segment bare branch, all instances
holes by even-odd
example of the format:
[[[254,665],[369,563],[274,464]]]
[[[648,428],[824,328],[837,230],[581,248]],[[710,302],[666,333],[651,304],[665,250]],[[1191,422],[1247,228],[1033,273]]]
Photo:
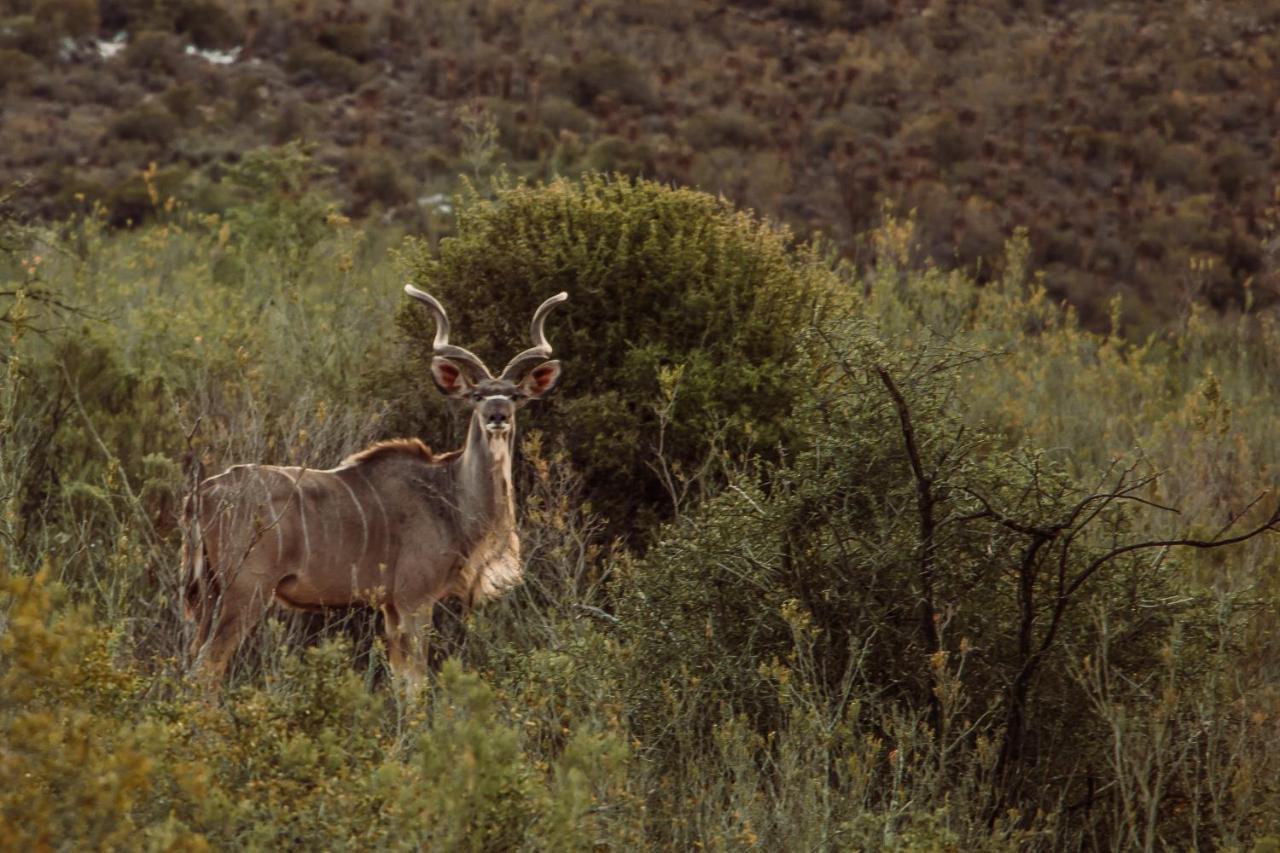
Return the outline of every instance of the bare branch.
[[[921,588],[920,615],[920,629],[926,652],[931,656],[940,650],[941,643],[938,631],[934,591],[935,568],[934,561],[936,524],[935,513],[936,501],[933,478],[924,468],[907,402],[888,371],[882,365],[875,365],[875,370],[891,398],[899,418],[901,431],[911,469],[916,482],[920,545],[918,561],[918,574]],[[941,719],[941,709],[936,690],[931,690],[929,698],[934,729],[938,729]]]
[[[1064,595],[1068,597],[1101,568],[1112,560],[1126,553],[1152,548],[1187,547],[1198,549],[1212,549],[1242,543],[1269,531],[1276,532],[1280,527],[1280,502],[1265,522],[1235,537],[1222,538],[1220,534],[1210,539],[1177,538],[1161,540],[1152,540],[1120,546],[1095,559],[1066,588]],[[1264,495],[1260,495],[1249,506],[1255,505]]]

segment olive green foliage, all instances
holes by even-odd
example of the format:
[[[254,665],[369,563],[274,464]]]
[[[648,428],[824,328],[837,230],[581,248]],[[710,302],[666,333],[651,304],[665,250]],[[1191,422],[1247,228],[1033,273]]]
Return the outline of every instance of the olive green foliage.
[[[37,70],[38,64],[33,58],[21,51],[8,48],[0,48],[0,86],[4,90],[22,88],[29,82]]]
[[[187,34],[197,47],[205,49],[230,49],[242,42],[244,29],[240,21],[226,6],[212,0],[195,0],[179,5],[173,28],[178,32]]]
[[[291,48],[286,58],[285,67],[294,74],[297,82],[307,82],[311,79],[317,79],[331,85],[344,89],[353,89],[367,77],[367,72],[356,62],[350,58],[320,45],[303,43]]]
[[[314,183],[329,171],[316,163],[312,156],[312,148],[296,141],[276,147],[258,149],[246,153],[241,161],[227,171],[225,183],[235,191],[237,203],[228,210],[227,224],[234,239],[264,253],[276,253],[285,276],[302,263],[335,223],[343,221],[334,204],[315,190]]]
[[[966,426],[959,414],[955,343],[890,352],[863,326],[832,339],[835,368],[796,414],[810,431],[787,462],[739,474],[727,489],[681,521],[642,559],[626,565],[618,582],[618,613],[632,656],[627,675],[634,726],[654,748],[654,761],[687,761],[686,752],[710,748],[728,706],[762,737],[787,727],[798,689],[854,731],[877,730],[888,707],[915,710],[915,725],[945,751],[976,737],[992,745],[983,771],[998,783],[975,791],[985,809],[1049,813],[1054,806],[1023,788],[1026,779],[1048,774],[1065,778],[1107,760],[1103,730],[1068,663],[1068,649],[1094,648],[1103,635],[1125,637],[1110,665],[1136,677],[1160,669],[1163,646],[1175,624],[1212,624],[1214,602],[1180,583],[1189,566],[1156,547],[1108,557],[1116,543],[1141,539],[1125,494],[1148,494],[1143,461],[1074,479],[1067,456],[1019,446],[1002,450],[1003,437]],[[1191,631],[1179,641],[1190,662],[1211,654],[1207,636]],[[907,411],[924,481],[913,473],[901,411]],[[1086,788],[1065,784],[1049,797],[1087,798]],[[972,773],[968,753],[950,770]],[[919,492],[927,480],[929,507]],[[689,743],[689,729],[705,736]]]
[[[1127,547],[1188,537],[1203,544],[1252,531],[1272,518],[1278,459],[1280,329],[1273,308],[1223,317],[1195,306],[1165,335],[1142,342],[1091,332],[1050,296],[1025,238],[1004,247],[999,275],[979,289],[967,275],[922,263],[916,222],[888,216],[874,234],[875,264],[833,271],[779,232],[704,195],[614,179],[499,188],[492,199],[466,199],[453,241],[406,244],[386,226],[354,227],[329,207],[305,150],[253,151],[216,191],[229,205],[216,215],[193,210],[165,189],[159,166],[137,175],[148,214],[132,231],[111,230],[106,209],[87,202],[55,229],[22,220],[0,201],[0,708],[0,837],[17,847],[527,850],[748,849],[1267,849],[1280,837],[1275,532],[1227,548]],[[271,617],[241,651],[220,695],[190,682],[178,592],[178,502],[194,479],[247,460],[329,467],[358,447],[419,422],[429,443],[452,446],[424,372],[430,321],[401,292],[406,270],[453,308],[456,339],[498,364],[524,343],[529,313],[546,294],[571,291],[547,327],[567,370],[563,393],[522,413],[518,501],[527,583],[470,616],[443,670],[415,691],[390,678],[372,625],[352,615],[319,623]],[[591,369],[612,371],[637,449],[626,466],[592,456],[594,435],[620,437],[577,416],[604,402]],[[600,514],[598,465],[640,478],[611,495],[629,521],[680,508],[646,540],[618,538]],[[719,384],[721,361],[770,393],[735,408]],[[697,459],[733,447],[705,476]]]
[[[60,580],[92,579],[107,570],[110,580],[102,586],[113,616],[130,617],[148,610],[169,581],[177,511],[183,491],[200,472],[215,473],[238,458],[312,459],[327,465],[379,434],[380,409],[348,406],[367,356],[383,344],[366,326],[369,305],[380,300],[388,314],[396,297],[389,269],[368,262],[370,255],[386,256],[308,190],[296,148],[274,153],[248,152],[230,190],[247,198],[224,217],[196,214],[163,193],[158,170],[140,174],[140,202],[163,221],[126,239],[111,238],[102,206],[88,207],[56,233],[32,228],[14,229],[4,262],[13,282],[6,312],[9,425],[5,496],[12,544],[32,556],[57,543],[70,549],[58,568]],[[175,649],[178,635],[160,628],[149,638]],[[119,537],[121,524],[136,525],[141,538]],[[357,261],[366,269],[359,283],[352,276]],[[171,601],[165,601],[166,619],[177,619]]]
[[[168,110],[157,106],[143,106],[121,114],[112,126],[111,134],[121,139],[147,142],[166,143],[171,141],[176,133],[178,126],[177,118]]]
[[[8,843],[27,848],[76,844],[102,848],[135,847],[139,839],[155,847],[285,846],[473,850],[514,849],[589,849],[596,820],[587,812],[593,796],[613,791],[625,749],[612,735],[576,736],[556,765],[539,771],[521,748],[519,732],[501,716],[493,688],[450,663],[430,703],[417,701],[393,707],[385,693],[372,693],[349,667],[350,646],[331,642],[286,660],[279,676],[290,686],[243,689],[225,706],[213,706],[172,678],[152,683],[133,667],[113,661],[111,633],[85,608],[58,608],[63,592],[42,572],[31,578],[0,574],[0,594],[9,617],[0,645],[0,735],[6,747],[0,755],[0,828]]]
[[[548,320],[548,336],[566,368],[556,402],[531,406],[529,419],[568,448],[574,466],[586,474],[588,498],[620,531],[641,530],[678,509],[691,490],[704,486],[719,454],[772,454],[788,434],[788,418],[803,389],[804,378],[791,366],[800,334],[830,295],[835,280],[810,249],[796,249],[788,232],[749,216],[706,194],[623,178],[588,177],[579,182],[559,181],[543,186],[499,185],[491,200],[474,193],[461,198],[456,234],[433,248],[424,242],[411,243],[408,256],[413,281],[442,301],[453,323],[452,341],[477,351],[494,372],[529,345],[528,322],[540,301],[562,290],[571,296]],[[434,326],[430,313],[411,302],[401,312],[420,396],[410,406],[435,396],[428,372]]]

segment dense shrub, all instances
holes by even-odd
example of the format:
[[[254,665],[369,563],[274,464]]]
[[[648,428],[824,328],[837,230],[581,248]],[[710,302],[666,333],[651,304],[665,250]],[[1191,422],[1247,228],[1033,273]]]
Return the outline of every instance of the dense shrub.
[[[371,58],[372,50],[371,38],[367,26],[357,23],[331,25],[325,28],[317,35],[316,40],[320,46],[359,62],[366,62]]]
[[[226,214],[234,239],[254,250],[278,254],[287,265],[282,272],[287,277],[292,277],[297,264],[304,260],[326,234],[335,206],[314,187],[316,179],[330,171],[312,158],[310,146],[295,141],[275,148],[260,148],[245,153],[242,159],[227,170],[225,182],[236,193],[239,202]]]
[[[371,203],[380,205],[385,208],[392,208],[408,200],[411,190],[411,186],[406,176],[402,174],[395,159],[382,152],[374,151],[359,156],[353,165],[356,175],[352,186],[359,195],[359,200],[356,205],[357,210],[366,210]]]
[[[1051,800],[1090,800],[1089,767],[1116,766],[1115,750],[1132,749],[1126,773],[1171,772],[1177,750],[1162,751],[1158,739],[1194,712],[1200,689],[1215,690],[1212,660],[1225,636],[1245,629],[1220,620],[1222,599],[1191,582],[1200,560],[1195,549],[1169,550],[1169,542],[1188,535],[1202,545],[1223,534],[1215,519],[1239,517],[1239,510],[1205,508],[1205,497],[1146,459],[1040,451],[1012,439],[1017,427],[987,433],[993,402],[1024,412],[1015,391],[988,402],[980,389],[1007,371],[984,367],[991,353],[960,348],[1000,328],[1024,335],[1018,351],[1051,345],[1059,355],[1095,343],[1021,285],[1018,271],[986,290],[979,308],[943,276],[900,279],[891,267],[871,287],[865,309],[875,319],[819,328],[829,372],[811,387],[795,417],[805,436],[785,463],[739,471],[727,488],[664,530],[644,558],[623,562],[616,582],[616,613],[626,655],[622,673],[634,732],[670,780],[689,780],[693,764],[725,761],[722,737],[732,725],[756,731],[761,751],[781,766],[786,732],[811,713],[840,760],[857,761],[855,743],[885,740],[925,786],[933,760],[946,790],[967,789],[979,813],[1035,815],[1055,810],[1037,779],[1055,778]],[[1229,430],[1216,383],[1202,400],[1180,399],[1168,417],[1183,423],[1181,447],[1150,435],[1143,445],[1183,469],[1189,454],[1236,466],[1202,444]],[[1198,783],[1170,775],[1159,798],[1131,791],[1114,804],[1122,811],[1142,799],[1176,835],[1193,832],[1176,804],[1195,797]],[[1156,378],[1103,346],[1097,373],[1076,376],[1071,386],[1109,395]],[[1270,501],[1233,531],[1254,534],[1245,559],[1257,568],[1268,546],[1262,530],[1280,516]],[[1087,820],[1103,837],[1134,839],[1145,836],[1121,811]],[[872,810],[891,806],[892,767],[885,767],[861,803]],[[982,817],[955,815],[954,830],[974,845]],[[859,779],[832,768],[831,786],[842,794],[861,790]],[[1023,432],[1061,447],[1063,424]],[[1251,786],[1241,802],[1273,801],[1272,788]],[[1071,838],[1082,824],[1063,814],[1058,839]],[[1247,463],[1238,470],[1253,491],[1266,489]],[[1154,721],[1139,734],[1129,726],[1133,714]],[[1060,378],[1041,375],[1034,384],[1050,393]],[[1262,750],[1240,760],[1271,762]],[[1183,515],[1165,512],[1172,500]]]
[[[590,129],[591,123],[591,117],[586,111],[581,109],[568,100],[557,97],[548,97],[539,106],[539,118],[546,127],[557,134],[564,129],[577,133],[583,133]]]
[[[23,89],[31,79],[40,65],[34,58],[22,51],[9,48],[0,48],[0,91],[17,90]]]
[[[161,97],[165,107],[186,127],[190,127],[198,122],[201,93],[195,86],[188,84],[176,84],[165,91]]]
[[[131,67],[139,70],[163,73],[167,75],[175,75],[181,63],[183,55],[181,41],[178,37],[167,31],[145,30],[134,35],[124,53],[125,62]]]
[[[604,136],[592,143],[586,151],[581,164],[588,169],[603,173],[616,173],[637,176],[653,176],[655,168],[655,159],[654,154],[645,143],[632,141],[616,136]]]
[[[556,402],[528,410],[529,421],[567,446],[575,466],[587,474],[589,499],[621,530],[640,530],[669,512],[720,453],[771,453],[788,433],[788,418],[805,381],[790,366],[800,331],[832,288],[832,276],[813,255],[793,252],[788,233],[757,220],[708,195],[642,181],[588,177],[579,182],[558,181],[545,186],[500,186],[493,201],[466,195],[458,212],[457,233],[434,249],[421,242],[410,244],[411,279],[441,300],[451,315],[457,341],[479,353],[495,372],[528,343],[527,323],[539,302],[563,289],[571,298],[549,321],[549,337],[567,369]],[[440,411],[427,369],[434,330],[430,314],[408,303],[399,317],[414,360],[416,396],[399,405],[405,424],[425,423],[420,411]],[[447,434],[440,426],[422,429],[427,436]]]
[[[33,13],[43,26],[51,30],[59,37],[76,39],[92,35],[97,32],[99,21],[98,0],[37,0],[33,7]]]
[[[185,33],[197,47],[204,49],[217,49],[224,50],[236,46],[243,38],[242,28],[239,22],[225,6],[211,0],[190,0],[179,5],[173,26],[177,32]]]
[[[44,26],[34,15],[24,14],[3,19],[3,24],[0,28],[0,46],[23,53],[32,58],[51,59],[56,47],[58,35],[56,30]]]
[[[1092,647],[1098,619],[1126,640],[1116,665],[1134,673],[1152,670],[1174,620],[1197,625],[1211,618],[1207,600],[1191,596],[1154,614],[1142,603],[1174,599],[1182,566],[1138,552],[1094,566],[1111,548],[1140,538],[1119,494],[1143,479],[1096,471],[1087,481],[1073,481],[1052,454],[1000,449],[996,437],[965,429],[952,410],[958,389],[946,366],[956,352],[887,354],[859,330],[834,353],[841,366],[796,413],[810,435],[789,463],[741,475],[723,492],[668,530],[646,556],[623,571],[618,614],[630,646],[629,687],[637,729],[660,757],[678,738],[670,709],[678,709],[679,725],[709,734],[728,709],[751,720],[762,736],[785,725],[787,713],[777,667],[800,668],[809,688],[832,701],[848,690],[878,696],[874,715],[884,714],[884,702],[920,713],[938,737],[984,708],[982,736],[1001,745],[993,797],[1018,788],[1025,777],[1099,763],[1105,756],[1089,751],[1100,735],[1080,688],[1065,670],[1066,649]],[[1049,579],[1054,574],[1083,584],[1068,602]],[[943,708],[947,677],[967,706]]]
[[[581,731],[551,766],[539,765],[525,752],[520,730],[506,719],[492,687],[449,664],[430,708],[419,702],[406,703],[400,723],[393,722],[386,696],[370,692],[348,665],[349,647],[332,642],[281,662],[283,684],[240,692],[221,708],[198,700],[168,674],[151,684],[164,698],[148,697],[148,680],[132,666],[113,661],[108,634],[86,610],[60,606],[61,591],[43,575],[17,578],[0,572],[0,602],[8,628],[0,640],[0,814],[0,828],[9,844],[47,848],[68,842],[101,848],[136,845],[140,838],[157,847],[344,845],[384,849],[590,849],[608,820],[590,813],[601,795],[614,807],[620,795],[617,772],[627,750],[610,735]]]
[[[580,60],[567,65],[561,73],[560,88],[581,107],[591,109],[601,96],[611,97],[626,103],[648,105],[653,99],[651,85],[644,67],[617,51],[593,50]]]
[[[105,192],[100,200],[104,207],[111,225],[118,227],[134,226],[152,217],[167,199],[177,196],[190,171],[185,165],[177,164],[132,174]],[[142,126],[132,128],[130,132],[148,128],[155,130],[171,129],[175,121],[173,115],[156,106],[141,109]],[[92,186],[73,182],[70,188],[82,192]]]
[[[174,114],[159,104],[144,104],[119,115],[113,123],[111,129],[112,135],[120,139],[159,144],[169,144],[180,130],[178,120]]]
[[[683,135],[695,148],[702,149],[721,147],[752,148],[763,144],[766,140],[766,131],[753,116],[734,110],[723,109],[691,117],[682,126]]]
[[[345,55],[317,44],[308,42],[299,42],[290,48],[285,59],[285,67],[302,81],[317,80],[340,89],[354,90],[369,77],[369,73],[358,62]]]

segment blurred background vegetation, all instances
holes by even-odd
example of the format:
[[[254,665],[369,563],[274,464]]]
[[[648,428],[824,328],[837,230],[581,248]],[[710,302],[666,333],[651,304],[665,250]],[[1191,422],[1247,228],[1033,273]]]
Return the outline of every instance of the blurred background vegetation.
[[[867,263],[875,248],[866,238],[886,201],[916,212],[922,255],[986,281],[1000,275],[1003,243],[1015,227],[1027,227],[1034,267],[1048,271],[1050,294],[1076,304],[1088,328],[1105,328],[1112,294],[1124,294],[1123,318],[1146,333],[1203,299],[1218,307],[1269,304],[1280,297],[1274,245],[1265,227],[1280,165],[1280,1],[942,0],[843,3],[830,0],[765,0],[696,4],[627,0],[450,0],[422,5],[398,0],[307,0],[279,5],[241,0],[6,0],[0,7],[0,182],[30,181],[14,202],[31,215],[59,218],[76,209],[81,196],[103,201],[113,225],[136,223],[151,214],[139,172],[154,161],[161,190],[213,212],[227,204],[221,178],[249,149],[301,139],[309,141],[345,216],[372,216],[432,236],[453,229],[447,203],[459,172],[482,176],[499,165],[530,178],[616,171],[719,193],[805,235],[823,233],[843,257]],[[1203,275],[1187,274],[1193,256],[1210,264]]]
[[[1280,842],[1280,638],[1275,488],[1280,465],[1280,323],[1275,274],[1276,9],[1267,4],[755,3],[676,7],[666,3],[297,5],[286,11],[238,4],[44,0],[3,6],[0,253],[0,846],[532,849],[1274,849]],[[442,297],[462,343],[495,363],[524,343],[523,317],[549,293],[571,291],[548,331],[567,372],[561,393],[521,414],[519,489],[527,584],[473,616],[444,671],[416,696],[390,682],[372,618],[359,612],[271,619],[238,656],[228,690],[211,698],[188,680],[177,573],[180,499],[197,479],[244,460],[327,467],[376,438],[417,434],[441,450],[459,442],[463,422],[426,380],[427,321],[401,295],[406,278]]]

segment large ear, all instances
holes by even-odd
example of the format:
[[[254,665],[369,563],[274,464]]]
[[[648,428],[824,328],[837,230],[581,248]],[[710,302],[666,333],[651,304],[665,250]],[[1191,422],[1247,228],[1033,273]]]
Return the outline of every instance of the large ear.
[[[520,387],[529,398],[537,399],[555,388],[561,377],[561,363],[557,360],[551,360],[542,363],[530,371],[520,383]]]
[[[448,358],[436,356],[432,360],[431,369],[433,380],[442,393],[451,397],[457,397],[466,393],[471,388],[471,384],[461,367]]]

